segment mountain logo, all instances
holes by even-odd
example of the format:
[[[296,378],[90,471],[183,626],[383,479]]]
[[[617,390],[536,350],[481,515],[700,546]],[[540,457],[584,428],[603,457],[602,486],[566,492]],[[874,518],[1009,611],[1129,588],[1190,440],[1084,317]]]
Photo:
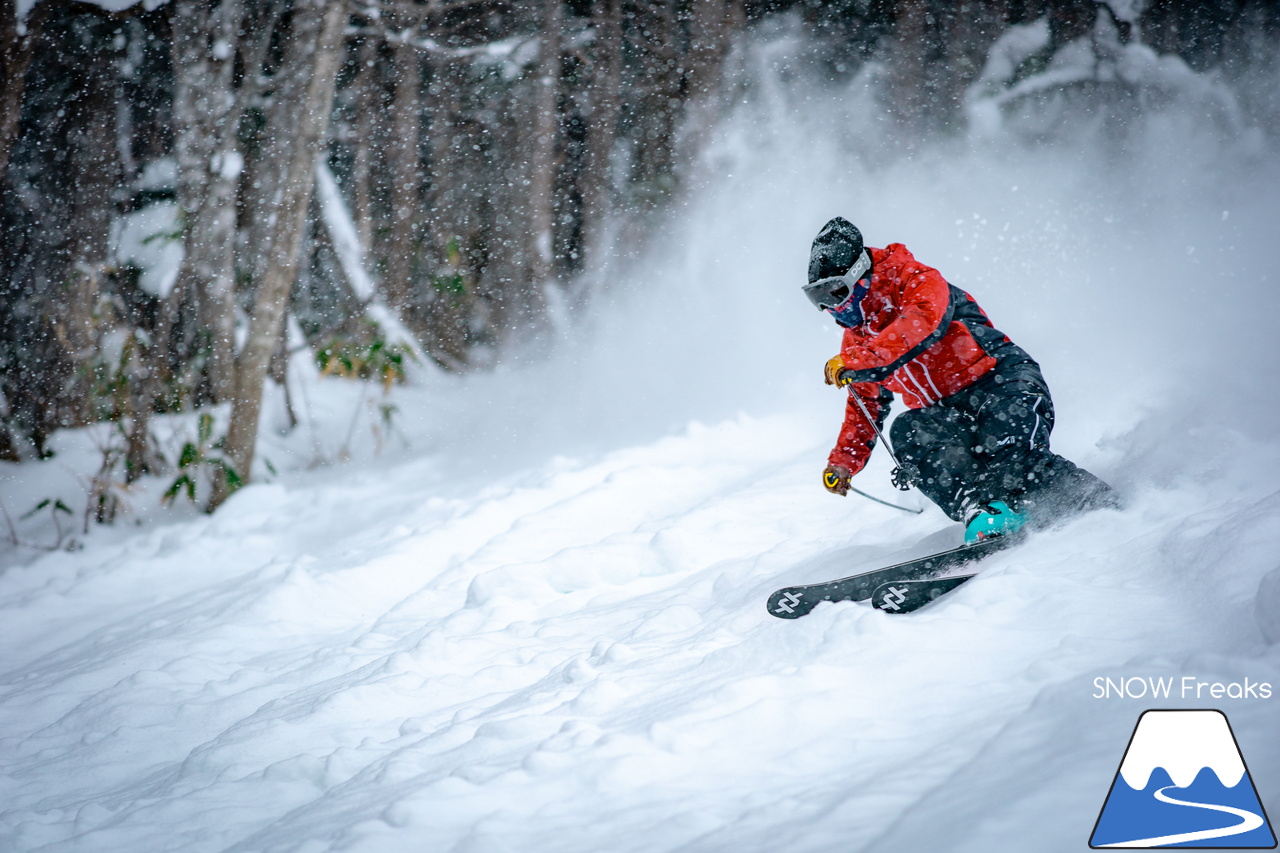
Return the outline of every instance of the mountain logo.
[[[1274,849],[1278,844],[1225,714],[1216,710],[1147,710],[1140,716],[1092,833],[1090,848],[1160,848],[1167,847],[1253,849]]]

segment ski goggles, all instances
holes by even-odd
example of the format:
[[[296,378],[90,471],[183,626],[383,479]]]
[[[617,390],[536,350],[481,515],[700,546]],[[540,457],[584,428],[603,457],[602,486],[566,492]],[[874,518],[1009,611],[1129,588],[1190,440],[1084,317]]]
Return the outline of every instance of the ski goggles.
[[[820,310],[836,311],[851,301],[858,302],[868,292],[871,263],[870,254],[865,249],[846,273],[821,279],[802,287],[806,297]]]

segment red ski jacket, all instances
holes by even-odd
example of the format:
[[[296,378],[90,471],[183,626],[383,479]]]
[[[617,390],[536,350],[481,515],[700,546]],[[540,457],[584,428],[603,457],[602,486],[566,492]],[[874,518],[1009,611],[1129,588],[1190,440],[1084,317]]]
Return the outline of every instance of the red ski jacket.
[[[904,245],[894,242],[883,249],[869,248],[874,266],[869,290],[861,305],[864,322],[856,328],[845,328],[840,356],[846,371],[852,372],[853,388],[877,422],[883,422],[894,393],[910,408],[919,408],[937,403],[986,375],[1007,357],[1030,358],[992,325],[984,312],[967,293],[951,285],[934,269],[917,261]],[[839,439],[829,458],[830,465],[842,465],[855,474],[864,467],[874,444],[875,432],[853,400],[849,399]]]

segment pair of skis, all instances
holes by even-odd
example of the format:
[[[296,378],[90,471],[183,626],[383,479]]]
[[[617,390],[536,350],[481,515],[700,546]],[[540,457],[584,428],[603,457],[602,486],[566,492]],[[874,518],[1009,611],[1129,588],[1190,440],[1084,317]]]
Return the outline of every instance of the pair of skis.
[[[888,613],[899,614],[916,610],[957,587],[974,576],[973,572],[965,573],[958,571],[1018,541],[1020,536],[1013,535],[989,538],[934,554],[836,580],[821,583],[783,588],[773,593],[767,603],[768,613],[779,618],[792,619],[806,615],[824,601],[870,601],[873,607]]]
[[[833,581],[780,589],[771,595],[767,604],[769,612],[776,617],[793,619],[806,615],[822,601],[870,600],[875,608],[888,613],[907,613],[920,608],[973,577],[973,573],[952,573],[1012,544],[1022,537],[1016,534],[983,539],[938,553]],[[855,403],[896,466],[895,479],[898,471],[914,470],[903,464],[851,383],[840,383],[846,385],[850,400]],[[880,503],[887,502],[858,492]]]

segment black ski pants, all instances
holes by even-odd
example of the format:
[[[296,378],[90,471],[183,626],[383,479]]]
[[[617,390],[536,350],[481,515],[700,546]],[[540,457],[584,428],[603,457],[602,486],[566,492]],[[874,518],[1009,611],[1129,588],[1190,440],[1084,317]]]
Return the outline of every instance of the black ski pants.
[[[1048,448],[1055,417],[1051,396],[1038,366],[1032,361],[1000,366],[979,381],[933,405],[901,413],[891,425],[890,438],[900,462],[911,471],[910,481],[954,520],[962,521],[967,507],[1000,499],[1017,509],[1048,518],[1055,513],[1116,504],[1113,491],[1103,481]]]

